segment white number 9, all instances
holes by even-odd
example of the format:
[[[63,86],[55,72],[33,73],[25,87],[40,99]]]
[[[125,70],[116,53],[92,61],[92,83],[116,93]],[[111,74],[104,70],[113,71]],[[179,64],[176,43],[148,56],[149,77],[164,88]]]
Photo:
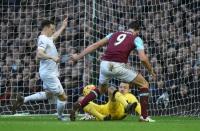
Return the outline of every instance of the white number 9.
[[[117,38],[116,42],[113,44],[116,46],[120,44],[121,44],[122,40],[123,42],[126,37],[126,34],[120,34]]]

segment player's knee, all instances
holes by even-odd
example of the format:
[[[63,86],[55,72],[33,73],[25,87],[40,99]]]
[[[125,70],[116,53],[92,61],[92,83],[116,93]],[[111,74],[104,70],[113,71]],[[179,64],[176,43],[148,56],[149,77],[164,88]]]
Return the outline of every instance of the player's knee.
[[[136,78],[132,81],[132,84],[136,84],[136,85],[140,87],[138,88],[149,88],[149,84],[144,77],[140,74],[138,74]]]
[[[140,82],[139,86],[142,88],[149,88],[149,83],[144,79]]]
[[[67,98],[66,94],[61,94],[63,95],[59,95],[58,97],[60,101],[67,101],[68,96]]]
[[[48,99],[52,99],[54,96],[54,94],[50,92],[45,92]]]
[[[67,101],[68,99],[67,95],[64,95],[64,99],[62,100]]]
[[[143,88],[144,87],[149,88],[149,84],[145,79],[144,84]]]

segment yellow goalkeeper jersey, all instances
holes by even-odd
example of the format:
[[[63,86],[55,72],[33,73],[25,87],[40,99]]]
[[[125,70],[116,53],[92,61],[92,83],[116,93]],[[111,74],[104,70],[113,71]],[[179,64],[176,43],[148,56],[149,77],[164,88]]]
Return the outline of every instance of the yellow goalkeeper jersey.
[[[127,114],[125,113],[124,109],[125,109],[123,105],[120,103],[116,101],[109,100],[108,103],[101,105],[99,105],[93,102],[88,103],[91,105],[92,105],[93,109],[94,107],[96,111],[97,111],[103,115],[108,116],[106,115],[111,115],[111,118],[114,120],[119,120],[125,118]],[[133,94],[129,93],[128,93],[124,95],[128,103],[132,103],[137,102],[138,104],[135,110],[138,114],[141,114],[141,108],[140,104],[137,99]],[[91,111],[83,109],[85,110],[83,111],[90,113],[90,112]]]

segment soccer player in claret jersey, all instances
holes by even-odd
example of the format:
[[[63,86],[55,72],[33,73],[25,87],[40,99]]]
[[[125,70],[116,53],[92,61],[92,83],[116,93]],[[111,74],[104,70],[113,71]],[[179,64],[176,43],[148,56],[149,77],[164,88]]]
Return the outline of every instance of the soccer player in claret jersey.
[[[67,97],[64,91],[59,79],[58,78],[59,74],[58,67],[59,58],[57,50],[55,45],[54,42],[65,29],[67,25],[67,17],[63,22],[61,27],[56,31],[55,30],[55,26],[53,22],[48,20],[44,20],[41,25],[41,29],[42,29],[40,36],[38,37],[37,58],[40,59],[40,65],[39,70],[40,78],[42,79],[43,83],[43,88],[46,90],[44,91],[33,94],[29,96],[23,97],[19,94],[17,95],[16,102],[14,102],[12,109],[13,114],[15,114],[17,109],[23,104],[29,101],[40,100],[50,99],[51,96],[56,96],[57,98],[57,106],[58,120],[64,121],[68,120],[62,115],[65,105],[67,101]]]
[[[75,120],[75,112],[79,109],[85,107],[89,101],[94,100],[98,95],[107,92],[113,93],[114,98],[119,100],[124,107],[126,107],[126,110],[130,110],[130,106],[128,104],[124,98],[123,100],[122,94],[118,92],[108,88],[107,84],[112,77],[119,79],[124,82],[138,85],[140,92],[141,114],[140,121],[149,122],[153,122],[156,120],[151,119],[148,114],[148,104],[149,88],[149,84],[141,74],[136,72],[135,70],[131,70],[126,64],[128,61],[128,57],[131,51],[135,49],[138,53],[139,58],[143,64],[148,70],[152,76],[155,81],[156,77],[156,73],[154,71],[144,50],[143,40],[138,36],[140,29],[140,25],[138,21],[132,21],[128,26],[128,30],[124,31],[119,31],[108,35],[104,38],[89,46],[85,49],[79,54],[74,54],[70,57],[74,62],[82,58],[86,55],[92,52],[100,47],[107,45],[107,49],[101,59],[100,69],[99,84],[99,88],[97,88],[90,93],[79,103],[75,103],[72,111],[70,115],[71,120]]]

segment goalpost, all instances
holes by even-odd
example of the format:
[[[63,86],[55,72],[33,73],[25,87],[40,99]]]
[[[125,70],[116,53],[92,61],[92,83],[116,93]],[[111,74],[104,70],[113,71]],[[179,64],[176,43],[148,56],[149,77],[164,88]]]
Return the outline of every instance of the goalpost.
[[[87,46],[113,32],[127,29],[127,24],[132,20],[138,19],[143,27],[140,35],[144,40],[145,50],[149,56],[150,60],[158,74],[158,81],[153,81],[147,71],[141,64],[135,52],[133,52],[129,58],[129,65],[142,73],[149,82],[150,86],[149,111],[151,115],[182,115],[199,116],[200,112],[200,105],[199,101],[200,89],[200,26],[199,17],[200,11],[199,6],[200,2],[197,0],[163,0],[159,1],[153,0],[43,0],[39,1],[35,0],[10,0],[0,2],[0,24],[1,22],[0,31],[0,60],[0,115],[11,114],[10,108],[17,93],[21,92],[26,96],[42,90],[42,84],[38,74],[38,68],[39,64],[35,57],[37,36],[39,32],[38,27],[43,19],[50,19],[54,21],[58,27],[67,15],[69,20],[67,29],[60,38],[56,42],[56,46],[61,57],[60,70],[60,79],[65,91],[69,97],[65,112],[66,114],[72,108],[72,104],[76,101],[81,92],[83,86],[90,83],[98,84],[100,58],[106,47],[99,49],[78,62],[76,65],[72,66],[67,63],[70,54],[80,52]],[[18,113],[42,114],[51,114],[56,112],[55,106],[53,101],[40,101],[36,102],[29,102],[23,105],[18,111]],[[113,80],[109,83],[116,86],[120,83],[116,80]],[[105,95],[97,100],[103,103],[106,99]],[[137,97],[138,89],[134,87],[132,91]]]

